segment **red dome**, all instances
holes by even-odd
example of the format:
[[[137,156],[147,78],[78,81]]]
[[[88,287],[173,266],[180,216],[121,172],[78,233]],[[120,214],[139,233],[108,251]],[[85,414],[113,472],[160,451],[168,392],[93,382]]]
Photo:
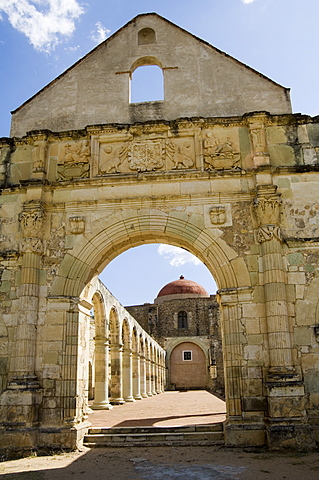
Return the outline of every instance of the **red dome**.
[[[169,283],[162,288],[158,294],[157,298],[169,295],[179,295],[183,294],[209,297],[208,292],[200,285],[194,281],[188,280],[181,276],[179,280],[173,281]]]

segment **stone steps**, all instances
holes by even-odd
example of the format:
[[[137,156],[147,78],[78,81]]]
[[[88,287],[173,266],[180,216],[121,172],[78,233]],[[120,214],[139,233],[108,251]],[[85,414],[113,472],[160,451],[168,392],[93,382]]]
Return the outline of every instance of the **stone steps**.
[[[211,425],[202,425],[169,427],[103,427],[99,428],[95,427],[90,428],[88,433],[84,438],[84,445],[88,447],[114,447],[137,446],[162,446],[209,445],[218,445],[224,443],[223,423],[218,423]]]

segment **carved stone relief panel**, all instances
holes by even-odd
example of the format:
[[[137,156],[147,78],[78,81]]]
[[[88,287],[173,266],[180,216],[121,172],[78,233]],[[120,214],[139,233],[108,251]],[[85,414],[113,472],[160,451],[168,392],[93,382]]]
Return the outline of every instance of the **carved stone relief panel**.
[[[241,160],[239,142],[238,133],[238,129],[231,129],[216,128],[203,131],[203,142],[204,164],[204,170],[217,170],[241,168]]]
[[[90,156],[91,158],[90,143],[88,139],[77,141],[70,141],[65,143],[60,147],[57,168],[57,174],[58,180],[70,180],[78,178],[80,179],[89,177],[90,167]]]
[[[266,135],[265,124],[267,117],[263,115],[258,116],[256,115],[249,123],[250,132],[252,148],[252,153],[253,163],[256,167],[270,163],[270,159],[268,151]]]
[[[85,217],[79,216],[74,216],[69,218],[70,230],[71,233],[74,234],[79,234],[84,233],[85,229]]]
[[[133,141],[130,146],[128,150],[128,161],[130,170],[139,172],[152,171],[158,170],[163,168],[165,163],[165,139],[151,139],[153,140],[137,141]]]
[[[195,168],[195,157],[194,136],[171,138],[163,134],[153,134],[148,136],[144,135],[132,137],[131,135],[124,138],[119,138],[114,141],[114,138],[101,137],[94,140],[99,146],[94,145],[93,150],[96,151],[99,158],[97,171],[97,175],[102,175],[116,173],[145,172],[160,171]]]
[[[167,169],[181,169],[196,168],[194,141],[194,136],[185,136],[180,138],[168,139],[167,142]]]
[[[46,167],[47,149],[48,151],[47,140],[47,135],[39,135],[37,136],[33,136],[33,140],[32,157],[33,172],[44,172]]]

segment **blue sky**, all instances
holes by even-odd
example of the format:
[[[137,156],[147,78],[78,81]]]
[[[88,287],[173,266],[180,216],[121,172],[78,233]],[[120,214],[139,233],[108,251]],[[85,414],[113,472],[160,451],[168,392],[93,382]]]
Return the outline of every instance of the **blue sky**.
[[[77,0],[0,0],[0,137],[9,135],[11,112],[107,37],[116,31],[137,14],[148,12],[156,12],[197,36],[205,40],[286,87],[290,87],[293,111],[315,116],[319,114],[318,78],[319,74],[318,48],[319,44],[319,0],[313,0],[116,0],[88,0],[84,2]],[[183,275],[202,284],[211,294],[215,288],[210,274],[202,264],[195,264],[193,258],[179,259],[180,251],[170,252],[162,248],[162,256],[158,251],[158,246],[150,245],[129,250],[114,260],[106,269],[102,279],[123,304],[151,302],[165,283]]]

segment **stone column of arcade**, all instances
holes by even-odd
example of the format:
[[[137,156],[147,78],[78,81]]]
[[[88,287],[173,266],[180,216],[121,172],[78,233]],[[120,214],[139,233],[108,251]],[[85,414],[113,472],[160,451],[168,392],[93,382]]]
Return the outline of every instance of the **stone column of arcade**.
[[[131,339],[130,338],[124,346],[123,355],[123,396],[125,402],[134,402],[135,400],[133,396],[133,390],[132,359]]]
[[[146,372],[146,359],[144,355],[141,355],[140,360],[140,365],[141,371],[140,375],[141,381],[141,394],[142,398],[146,398],[148,397],[147,392]]]
[[[152,392],[151,373],[151,362],[150,358],[146,358],[146,386],[147,396],[150,397],[153,395]]]
[[[2,416],[6,417],[6,424],[13,424],[14,428],[32,427],[39,421],[38,414],[39,405],[41,401],[41,392],[35,370],[37,326],[38,320],[39,286],[41,259],[44,249],[41,237],[43,232],[44,209],[41,201],[31,201],[24,204],[23,209],[19,216],[22,233],[22,238],[20,249],[22,259],[21,270],[21,283],[19,291],[19,301],[18,324],[16,329],[15,348],[13,363],[10,368],[11,376],[7,391],[2,394],[1,399]],[[23,443],[21,437],[19,441]]]
[[[276,187],[271,185],[257,186],[257,195],[254,202],[254,207],[258,226],[257,235],[260,246],[260,254],[262,263],[264,291],[265,299],[270,362],[266,384],[268,392],[268,411],[269,415],[268,434],[269,444],[273,447],[279,446],[290,441],[292,447],[298,447],[298,439],[300,432],[306,428],[303,424],[305,416],[304,401],[304,387],[299,374],[294,365],[292,353],[291,328],[289,321],[286,290],[287,278],[283,257],[282,246],[283,242],[279,225],[280,205],[280,197],[276,192]]]
[[[94,338],[95,348],[95,390],[94,401],[91,408],[95,410],[101,409],[108,410],[112,408],[112,406],[109,401],[108,382],[108,359],[109,343],[108,339],[104,336],[97,336]]]
[[[123,396],[123,380],[122,376],[123,372],[122,356],[123,352],[123,348],[122,344],[115,343],[111,343],[110,347],[111,361],[111,376],[110,399],[110,403],[115,404],[121,404],[125,403]]]
[[[161,393],[161,388],[160,367],[159,352],[156,352],[156,392],[157,394]]]
[[[151,362],[151,391],[153,395],[155,395],[157,394],[156,387],[156,364],[154,359],[155,357],[155,353],[153,353],[153,358]]]
[[[132,361],[133,369],[133,395],[135,400],[140,400],[143,398],[141,394],[141,371],[140,358],[140,354],[134,350],[133,355],[133,363]]]

